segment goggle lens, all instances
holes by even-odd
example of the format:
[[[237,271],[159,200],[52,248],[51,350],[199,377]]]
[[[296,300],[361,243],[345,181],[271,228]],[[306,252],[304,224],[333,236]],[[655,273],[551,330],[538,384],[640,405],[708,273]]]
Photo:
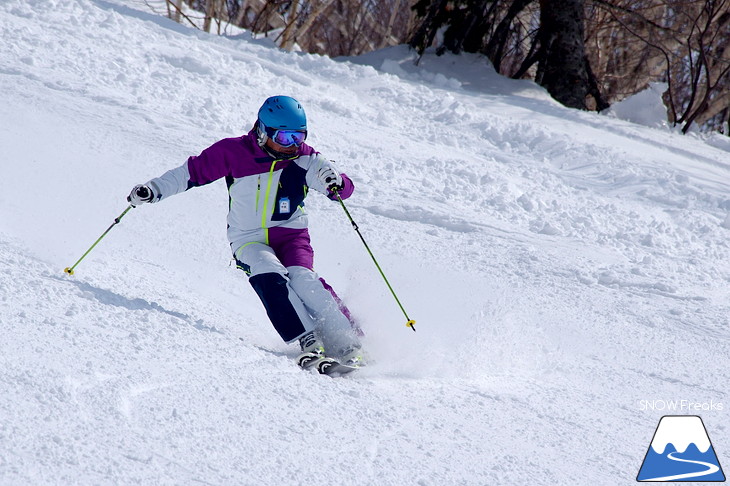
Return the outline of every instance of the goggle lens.
[[[289,147],[293,145],[300,146],[304,141],[306,139],[307,133],[306,131],[292,130],[276,130],[274,133],[272,138],[274,142],[284,147]]]

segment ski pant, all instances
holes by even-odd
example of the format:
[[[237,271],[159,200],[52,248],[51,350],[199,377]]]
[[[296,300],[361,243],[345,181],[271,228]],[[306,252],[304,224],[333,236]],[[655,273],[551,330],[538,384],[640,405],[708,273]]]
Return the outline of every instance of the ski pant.
[[[260,298],[273,325],[283,340],[288,343],[294,342],[309,331],[316,330],[322,338],[326,349],[336,354],[359,344],[358,333],[348,310],[330,286],[313,271],[313,254],[308,229],[269,228],[266,241],[252,241],[239,247],[234,254],[238,267],[249,275],[249,282]]]

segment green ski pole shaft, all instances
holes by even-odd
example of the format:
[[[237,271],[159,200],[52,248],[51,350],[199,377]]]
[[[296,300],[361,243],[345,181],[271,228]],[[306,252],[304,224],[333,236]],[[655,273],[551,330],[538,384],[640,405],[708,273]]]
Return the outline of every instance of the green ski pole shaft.
[[[406,326],[411,328],[415,333],[415,320],[411,319],[408,315],[392,287],[372,252],[361,233],[358,226],[352,217],[339,194],[339,192],[335,191],[336,196],[351,223],[361,240],[390,291],[407,320]]]
[[[65,268],[64,272],[70,275],[74,275],[74,269],[94,248],[109,232],[113,227],[119,223],[126,213],[134,207],[133,205],[129,205],[114,221],[109,227],[91,246],[81,257],[73,266]]]

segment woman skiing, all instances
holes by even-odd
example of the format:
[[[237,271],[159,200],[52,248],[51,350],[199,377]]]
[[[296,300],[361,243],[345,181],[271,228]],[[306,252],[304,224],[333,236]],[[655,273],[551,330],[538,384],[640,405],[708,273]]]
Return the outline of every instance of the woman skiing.
[[[307,132],[306,114],[299,102],[289,96],[274,96],[263,102],[253,128],[247,135],[220,140],[183,164],[144,184],[135,186],[127,199],[134,206],[154,202],[225,177],[229,192],[228,237],[236,263],[249,277],[249,282],[261,300],[275,329],[286,343],[300,342],[302,353],[298,359],[300,365],[306,367],[322,360],[325,356],[353,366],[362,365],[361,346],[347,310],[335,293],[313,270],[313,252],[308,231],[308,218],[303,210],[304,200],[310,187],[336,201],[337,195],[346,200],[353,192],[355,187],[348,176],[339,173],[334,164],[305,143]]]

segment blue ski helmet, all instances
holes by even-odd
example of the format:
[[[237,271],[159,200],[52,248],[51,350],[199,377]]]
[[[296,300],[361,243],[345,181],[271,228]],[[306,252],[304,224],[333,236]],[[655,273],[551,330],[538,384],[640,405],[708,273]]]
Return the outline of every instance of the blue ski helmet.
[[[300,103],[295,99],[288,96],[275,96],[267,99],[261,107],[258,113],[258,121],[262,128],[269,128],[275,130],[281,129],[288,130],[297,130],[306,131],[307,127],[306,114]]]

